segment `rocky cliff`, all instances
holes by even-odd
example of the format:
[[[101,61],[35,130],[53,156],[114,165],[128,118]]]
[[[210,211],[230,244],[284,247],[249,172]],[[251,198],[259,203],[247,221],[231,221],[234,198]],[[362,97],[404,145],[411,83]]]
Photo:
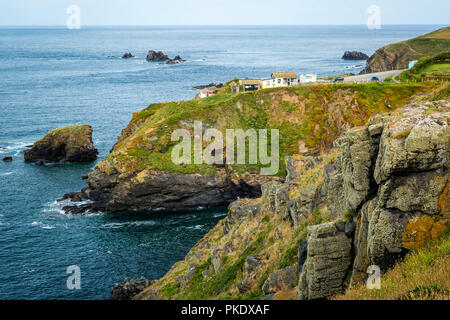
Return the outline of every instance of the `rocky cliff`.
[[[450,27],[446,27],[425,35],[405,41],[388,45],[377,50],[367,61],[367,66],[361,73],[369,73],[408,68],[409,61],[410,62],[427,56],[432,57],[447,51],[450,46]]]
[[[226,93],[226,85],[223,93],[204,99],[153,104],[140,112],[134,114],[130,123],[122,132],[108,157],[102,160],[89,175],[86,188],[80,193],[65,195],[76,201],[87,199],[92,201],[89,205],[65,207],[66,212],[78,213],[88,209],[98,211],[108,212],[140,209],[145,210],[162,208],[169,209],[182,209],[213,206],[227,204],[239,197],[260,197],[262,185],[273,179],[281,182],[284,178],[284,165],[283,157],[294,154],[309,155],[323,155],[331,149],[333,140],[350,127],[361,125],[373,114],[401,107],[409,98],[430,88],[428,84],[398,84],[394,85],[376,84],[356,85],[324,85],[269,89],[254,92],[237,94]],[[280,134],[280,169],[276,177],[260,176],[261,163],[250,165],[226,165],[196,164],[178,165],[172,162],[171,153],[176,143],[171,141],[171,134],[176,129],[185,129],[194,135],[194,121],[203,121],[203,132],[209,128],[215,128],[224,133],[226,129],[278,129]]]
[[[191,249],[184,260],[175,264],[167,274],[133,297],[137,299],[255,299],[313,299],[326,298],[341,293],[351,284],[356,286],[367,278],[368,266],[375,265],[385,272],[409,253],[423,247],[446,230],[450,216],[449,200],[450,118],[450,101],[444,100],[429,102],[411,102],[403,108],[389,113],[374,115],[364,125],[350,129],[337,139],[329,153],[319,156],[293,156],[285,158],[287,175],[284,183],[275,181],[263,184],[261,199],[241,199],[232,203],[227,216]]]

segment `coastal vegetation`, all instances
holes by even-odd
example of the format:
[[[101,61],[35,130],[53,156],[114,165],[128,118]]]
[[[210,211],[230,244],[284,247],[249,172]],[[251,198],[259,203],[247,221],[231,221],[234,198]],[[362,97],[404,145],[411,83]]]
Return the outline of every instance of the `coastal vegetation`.
[[[421,82],[428,79],[432,79],[444,81],[450,81],[450,52],[445,52],[433,57],[425,57],[421,59],[409,70],[405,71],[398,76],[398,80],[405,82]]]
[[[448,227],[441,237],[430,242],[427,246],[409,254],[405,259],[397,264],[382,277],[382,286],[380,290],[369,290],[363,285],[359,285],[349,289],[343,294],[333,297],[333,299],[340,300],[446,300],[450,300],[450,270],[448,267],[450,263],[450,228]]]
[[[449,299],[448,267],[449,255],[448,199],[449,177],[443,168],[448,164],[448,101],[428,102],[435,95],[448,91],[448,83],[446,88],[440,87],[431,92],[413,97],[405,107],[371,117],[364,125],[349,130],[341,135],[331,152],[316,156],[292,156],[286,158],[286,183],[270,182],[262,186],[262,197],[254,199],[239,199],[230,205],[228,215],[203,237],[182,260],[173,265],[166,275],[135,296],[136,299],[280,299],[284,300],[325,298],[336,299]],[[366,268],[373,263],[379,265],[382,272],[382,290],[368,290],[364,284]],[[432,135],[432,146],[427,143],[426,135]],[[409,153],[410,163],[401,157]],[[437,154],[445,154],[444,158],[436,158]],[[413,191],[419,183],[421,191]]]
[[[198,173],[212,175],[216,173],[216,166],[203,164],[174,165],[170,159],[171,151],[176,142],[171,142],[171,133],[178,128],[192,129],[194,120],[202,121],[204,125],[216,128],[222,131],[226,128],[259,129],[279,129],[281,138],[279,175],[285,174],[283,157],[299,153],[299,143],[305,147],[308,154],[322,154],[330,149],[334,139],[346,128],[362,125],[372,114],[386,112],[389,106],[394,109],[400,107],[411,97],[422,92],[429,90],[430,84],[369,84],[345,84],[302,86],[270,89],[237,94],[227,92],[227,84],[216,95],[203,99],[153,104],[134,115],[128,127],[120,137],[111,154],[103,161],[115,166],[121,172],[136,172],[146,168],[179,173]],[[255,171],[261,164],[255,165],[233,166],[238,172]]]
[[[425,57],[432,57],[448,51],[450,46],[450,27],[446,27],[430,33],[408,40],[388,45],[379,49],[368,59],[365,73],[378,72],[399,69],[406,69],[411,61],[418,60]]]

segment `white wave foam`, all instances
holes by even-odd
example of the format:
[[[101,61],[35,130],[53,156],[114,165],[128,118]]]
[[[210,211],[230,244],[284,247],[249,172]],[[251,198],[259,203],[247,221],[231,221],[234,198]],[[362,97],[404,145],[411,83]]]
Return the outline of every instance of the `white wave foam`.
[[[199,230],[203,228],[205,226],[201,225],[196,225],[194,226],[190,226],[186,228],[191,229]]]
[[[16,172],[14,171],[9,172],[1,173],[0,176],[7,176],[12,174]]]
[[[16,142],[11,142],[10,145],[6,146],[7,147],[2,147],[2,149],[0,149],[0,153],[10,153],[16,156],[20,154],[25,148],[26,150],[26,146],[33,144],[31,141],[31,143],[28,141],[18,141]]]
[[[54,229],[57,227],[49,225],[39,221],[35,221],[30,225],[35,226],[37,226],[43,229]]]
[[[148,220],[146,221],[140,221],[120,222],[115,222],[103,224],[101,227],[106,228],[117,229],[125,227],[129,227],[129,226],[133,227],[140,226],[152,226],[157,224],[157,222],[152,220]]]

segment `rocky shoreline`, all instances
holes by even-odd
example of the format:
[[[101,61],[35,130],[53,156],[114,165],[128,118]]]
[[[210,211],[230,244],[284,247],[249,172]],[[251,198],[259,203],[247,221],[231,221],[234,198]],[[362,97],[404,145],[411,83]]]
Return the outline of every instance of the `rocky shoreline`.
[[[196,174],[190,175],[148,170],[135,174],[125,175],[117,173],[108,175],[98,170],[91,172],[86,180],[88,187],[79,192],[70,193],[63,196],[62,200],[70,200],[77,203],[89,200],[89,204],[66,206],[62,209],[67,213],[78,214],[86,211],[95,212],[115,212],[139,210],[177,210],[196,209],[200,207],[207,208],[217,206],[226,205],[240,197],[257,197],[261,195],[260,186],[268,179],[257,175],[248,175],[246,180],[232,181],[225,169],[220,169],[218,174],[213,176],[203,176]]]

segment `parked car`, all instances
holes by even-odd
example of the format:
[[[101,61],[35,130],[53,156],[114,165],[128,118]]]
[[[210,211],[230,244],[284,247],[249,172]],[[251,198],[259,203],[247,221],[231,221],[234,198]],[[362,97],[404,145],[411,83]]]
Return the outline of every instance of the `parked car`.
[[[344,81],[344,78],[340,77],[337,77],[332,80],[333,83],[337,82],[341,82]]]
[[[371,82],[379,82],[380,80],[378,77],[374,76],[371,78]]]

